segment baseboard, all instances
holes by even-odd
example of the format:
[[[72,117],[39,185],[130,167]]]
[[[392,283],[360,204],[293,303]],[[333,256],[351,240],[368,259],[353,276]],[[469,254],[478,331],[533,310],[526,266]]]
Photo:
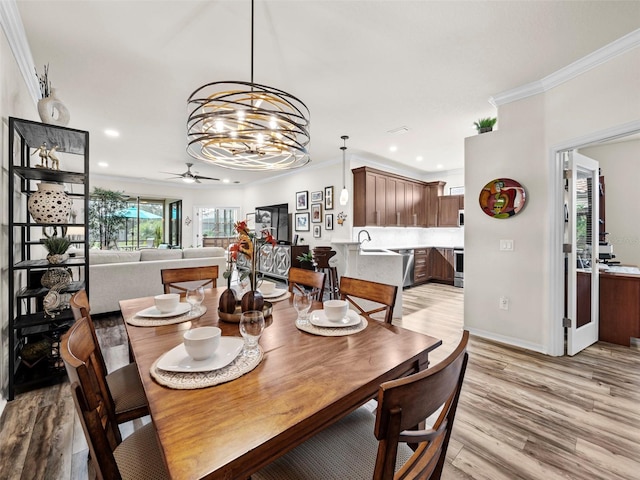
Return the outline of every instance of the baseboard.
[[[547,355],[548,353],[544,346],[542,345],[529,342],[525,342],[519,339],[481,330],[479,329],[469,328],[465,325],[464,329],[469,331],[473,335],[489,340],[515,347],[523,348]]]

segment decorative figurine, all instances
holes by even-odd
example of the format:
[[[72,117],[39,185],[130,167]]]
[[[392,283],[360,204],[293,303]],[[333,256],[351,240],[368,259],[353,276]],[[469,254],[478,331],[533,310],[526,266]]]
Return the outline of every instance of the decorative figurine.
[[[47,156],[51,161],[51,169],[58,170],[59,170],[59,159],[55,153],[58,147],[58,145],[54,145],[48,152]]]
[[[48,155],[47,146],[46,142],[42,142],[44,143],[31,154],[33,155],[37,153],[39,153],[38,154],[40,158],[40,164],[35,166],[37,167],[35,168],[48,168]]]

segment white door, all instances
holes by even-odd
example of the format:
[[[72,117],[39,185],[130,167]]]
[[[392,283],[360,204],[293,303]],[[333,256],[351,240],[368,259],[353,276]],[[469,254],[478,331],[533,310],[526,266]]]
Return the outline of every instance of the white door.
[[[567,355],[574,355],[598,340],[599,330],[599,279],[598,275],[599,241],[599,166],[597,161],[579,154],[575,151],[565,152],[566,191],[565,254],[567,282],[566,310],[567,322]]]

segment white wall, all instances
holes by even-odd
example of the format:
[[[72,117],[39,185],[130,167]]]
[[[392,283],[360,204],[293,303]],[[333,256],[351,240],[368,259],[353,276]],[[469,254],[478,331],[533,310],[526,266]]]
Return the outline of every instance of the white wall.
[[[3,32],[0,36],[0,116],[2,123],[2,129],[0,145],[1,170],[0,203],[0,332],[0,415],[6,402],[8,379],[8,321],[10,314],[7,307],[8,289],[8,258],[10,245],[8,243],[8,168],[10,160],[8,156],[8,116],[33,120],[37,120],[37,109],[30,96],[7,41]]]
[[[607,238],[609,242],[614,248],[615,259],[623,264],[640,266],[640,220],[640,206],[636,194],[640,180],[640,140],[631,140],[616,143],[579,149],[581,153],[598,161],[605,183],[605,208],[606,230],[609,234]]]
[[[637,80],[640,76],[640,49],[636,48],[594,68],[542,94],[501,106],[498,111],[500,130],[468,138],[465,144],[465,185],[466,189],[465,216],[465,326],[477,334],[548,353],[552,350],[552,326],[562,318],[549,318],[551,284],[561,265],[551,265],[551,214],[560,210],[563,206],[552,201],[550,180],[554,169],[554,160],[549,158],[553,147],[567,141],[639,119],[640,89]],[[527,192],[527,205],[520,214],[507,220],[496,220],[486,216],[472,199],[487,181],[501,177],[513,178],[523,184]],[[508,253],[498,251],[499,239],[512,239],[515,243],[515,251]],[[499,296],[509,297],[510,309],[506,311],[498,309]]]

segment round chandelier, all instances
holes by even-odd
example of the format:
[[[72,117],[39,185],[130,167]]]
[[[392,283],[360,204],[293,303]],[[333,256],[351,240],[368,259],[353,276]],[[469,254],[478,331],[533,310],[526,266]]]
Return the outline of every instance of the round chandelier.
[[[291,169],[301,167],[310,162],[307,146],[310,142],[309,127],[309,110],[301,100],[282,90],[253,82],[253,44],[254,4],[252,0],[251,5],[251,82],[235,81],[222,81],[209,83],[199,88],[191,94],[188,100],[189,113],[187,123],[187,153],[193,157],[229,169],[258,171]]]

